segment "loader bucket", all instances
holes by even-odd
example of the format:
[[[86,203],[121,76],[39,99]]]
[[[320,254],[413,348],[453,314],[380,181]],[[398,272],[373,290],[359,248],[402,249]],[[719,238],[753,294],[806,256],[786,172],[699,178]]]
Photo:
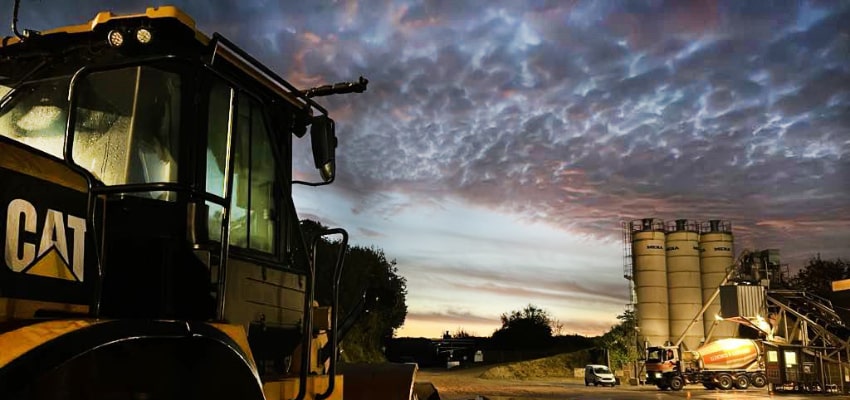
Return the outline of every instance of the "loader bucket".
[[[401,364],[397,363],[370,364],[360,363],[358,364],[343,364],[339,365],[340,372],[345,378],[345,384],[344,395],[346,400],[396,399],[401,400],[414,399],[414,384],[418,366],[414,363]],[[432,399],[430,396],[425,398]]]

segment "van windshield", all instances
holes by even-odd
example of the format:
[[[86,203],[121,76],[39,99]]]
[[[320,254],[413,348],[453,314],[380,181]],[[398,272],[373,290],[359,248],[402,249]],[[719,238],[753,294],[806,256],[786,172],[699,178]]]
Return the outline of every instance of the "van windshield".
[[[594,368],[594,372],[598,374],[602,373],[603,374],[611,373],[610,372],[610,371],[607,367],[603,366],[598,366]]]

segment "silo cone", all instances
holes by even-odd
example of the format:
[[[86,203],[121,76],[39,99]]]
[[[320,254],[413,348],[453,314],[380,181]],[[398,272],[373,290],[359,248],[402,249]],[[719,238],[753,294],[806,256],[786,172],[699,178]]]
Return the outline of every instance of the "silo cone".
[[[703,305],[700,269],[699,224],[694,221],[684,220],[678,220],[667,225],[666,244],[666,260],[669,304],[669,336],[673,342],[684,334],[683,343],[689,351],[697,349],[704,337],[704,328],[702,316],[698,314]],[[688,329],[696,316],[696,322]]]
[[[705,302],[714,294],[734,263],[733,248],[733,237],[731,231],[731,224],[727,221],[712,220],[702,224],[700,239],[700,258],[702,293],[703,302]],[[737,324],[729,321],[717,321],[717,317],[720,313],[720,299],[719,294],[704,313],[704,329],[706,335],[711,334],[711,341],[723,338],[737,337]],[[709,331],[716,321],[718,322],[713,331]]]
[[[644,219],[631,222],[632,236],[632,248],[635,289],[637,303],[635,307],[640,335],[652,345],[662,345],[669,340],[669,317],[665,247],[665,237],[663,221],[652,219]]]

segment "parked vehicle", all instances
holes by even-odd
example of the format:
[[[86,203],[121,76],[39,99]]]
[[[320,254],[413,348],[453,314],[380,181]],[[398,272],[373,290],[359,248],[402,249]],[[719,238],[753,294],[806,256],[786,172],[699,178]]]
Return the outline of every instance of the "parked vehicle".
[[[588,386],[592,384],[595,386],[602,385],[609,385],[613,387],[616,383],[616,380],[612,371],[605,365],[590,364],[585,366],[585,385]]]

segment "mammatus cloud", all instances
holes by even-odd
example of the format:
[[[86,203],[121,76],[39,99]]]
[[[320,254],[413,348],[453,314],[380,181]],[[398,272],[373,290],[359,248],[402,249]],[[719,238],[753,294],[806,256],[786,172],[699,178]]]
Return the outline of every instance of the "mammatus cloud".
[[[800,239],[782,244],[788,255],[830,236],[848,237],[850,208],[850,140],[850,28],[841,22],[850,17],[846,3],[796,3],[777,8],[727,3],[672,3],[655,6],[627,2],[602,5],[580,2],[561,9],[556,6],[542,13],[519,3],[485,6],[480,18],[460,19],[464,11],[421,6],[389,10],[369,30],[398,32],[398,36],[382,35],[382,51],[339,43],[338,54],[356,47],[375,84],[374,89],[352,105],[351,120],[341,121],[343,180],[359,197],[372,198],[368,193],[392,190],[414,193],[416,198],[438,198],[445,193],[462,196],[472,203],[515,212],[571,230],[606,237],[617,235],[618,220],[652,216],[699,219],[720,218],[732,220],[740,242],[761,246],[784,233],[763,222],[781,216]],[[828,232],[811,227],[837,219],[844,222]],[[825,247],[819,251],[841,256],[843,250]]]

